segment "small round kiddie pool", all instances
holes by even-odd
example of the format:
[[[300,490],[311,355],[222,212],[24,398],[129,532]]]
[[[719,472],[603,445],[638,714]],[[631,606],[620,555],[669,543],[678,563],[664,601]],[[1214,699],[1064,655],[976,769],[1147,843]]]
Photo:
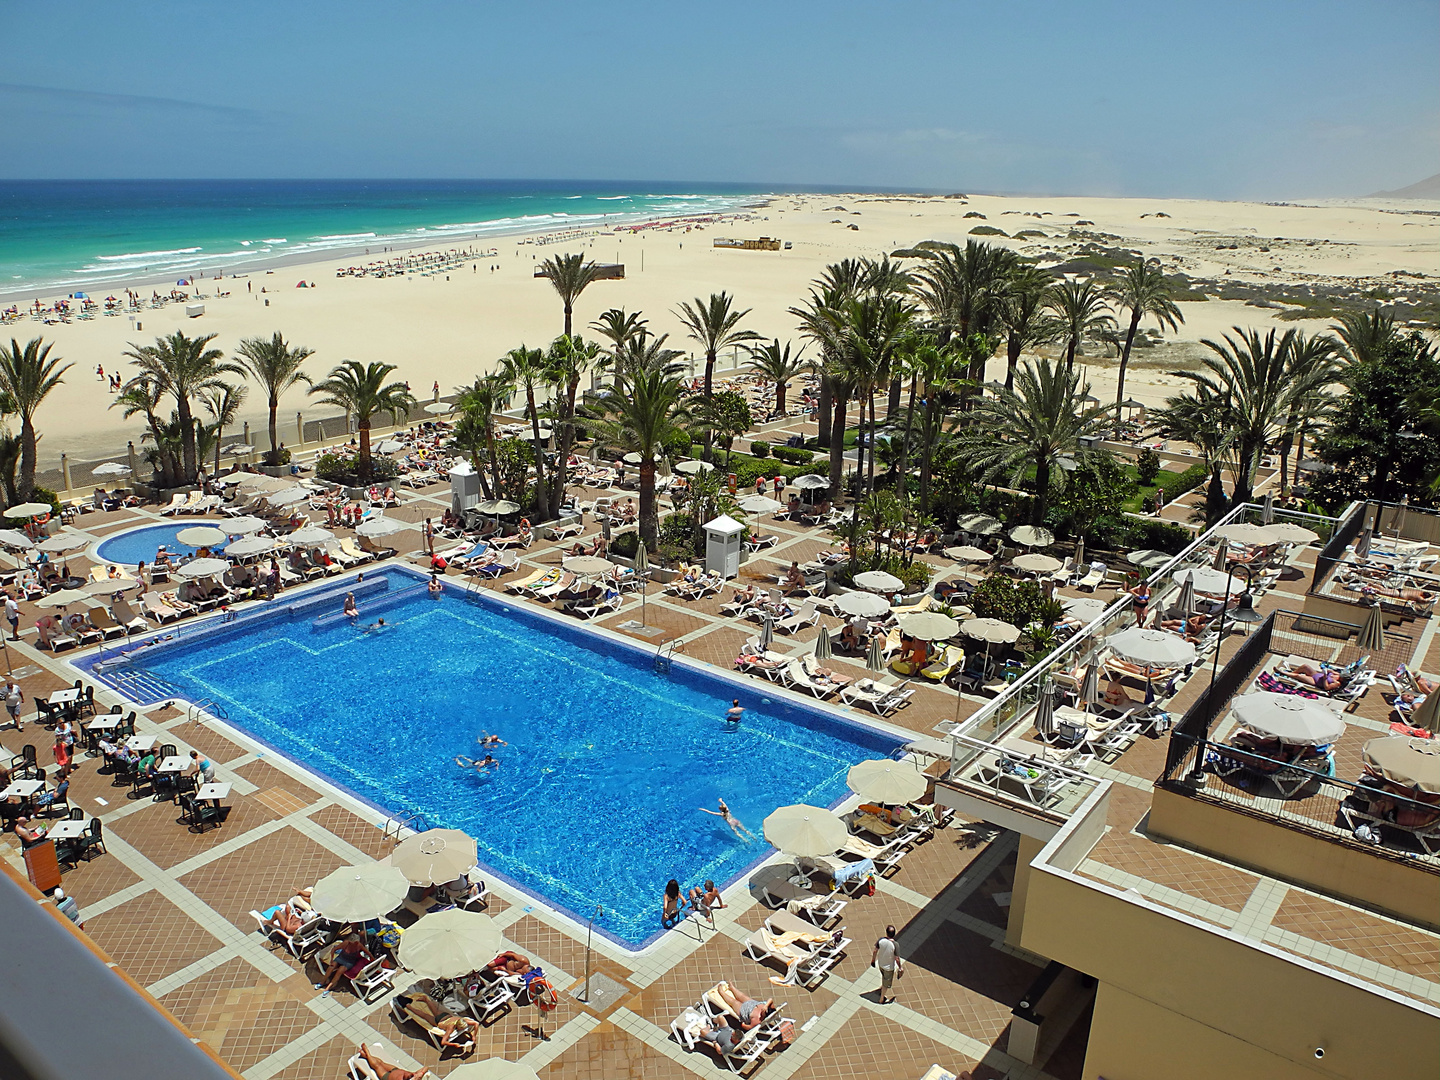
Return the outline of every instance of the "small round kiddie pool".
[[[211,526],[223,529],[223,524],[210,520],[181,520],[129,529],[103,539],[95,549],[95,558],[100,562],[133,565],[143,561],[148,564],[154,562],[159,547],[163,545],[171,556],[192,556],[196,549],[177,540],[177,533],[192,526]],[[223,550],[224,543],[214,546],[212,550]]]

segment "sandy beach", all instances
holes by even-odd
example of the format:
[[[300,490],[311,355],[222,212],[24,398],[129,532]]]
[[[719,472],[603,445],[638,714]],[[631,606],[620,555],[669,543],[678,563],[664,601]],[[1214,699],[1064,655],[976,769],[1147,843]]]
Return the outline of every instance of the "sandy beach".
[[[516,345],[543,346],[562,330],[560,305],[548,282],[533,275],[536,264],[550,255],[581,249],[598,262],[624,262],[626,278],[594,283],[579,299],[574,322],[581,329],[611,306],[644,313],[655,333],[669,333],[672,347],[690,349],[673,311],[679,302],[724,289],[752,311],[745,324],[765,336],[800,341],[787,312],[826,264],[847,257],[876,256],[929,239],[963,242],[975,227],[1001,228],[1007,235],[983,239],[1057,261],[1084,245],[1140,252],[1191,278],[1270,290],[1289,284],[1385,291],[1396,300],[1433,289],[1440,274],[1440,202],[1355,200],[1299,205],[1136,199],[826,194],[774,196],[765,208],[703,226],[606,233],[567,243],[539,244],[531,237],[486,238],[498,254],[447,276],[386,278],[335,277],[339,259],[202,283],[206,294],[221,286],[230,295],[206,299],[204,316],[187,320],[182,304],[140,312],[138,331],[123,315],[49,326],[26,318],[0,331],[23,342],[40,333],[73,368],[39,413],[41,470],[55,468],[63,451],[76,465],[117,455],[131,438],[139,445],[142,423],[122,421],[95,367],[128,372],[121,353],[174,330],[216,335],[216,345],[230,352],[242,337],[283,332],[290,341],[316,350],[309,369],[317,378],[343,359],[392,362],[424,401],[436,381],[446,394],[490,367]],[[1323,330],[1329,319],[1280,321],[1281,308],[1217,298],[1181,302],[1186,322],[1161,348],[1137,352],[1126,387],[1141,402],[1160,404],[1179,381],[1164,372],[1233,325]],[[281,402],[281,432],[293,443],[297,410],[313,418],[333,413],[297,392]],[[1082,359],[1099,396],[1113,395],[1115,363],[1093,355]],[[764,234],[791,245],[779,252],[716,249],[714,238],[753,239]],[[265,404],[253,388],[241,420],[263,428]]]

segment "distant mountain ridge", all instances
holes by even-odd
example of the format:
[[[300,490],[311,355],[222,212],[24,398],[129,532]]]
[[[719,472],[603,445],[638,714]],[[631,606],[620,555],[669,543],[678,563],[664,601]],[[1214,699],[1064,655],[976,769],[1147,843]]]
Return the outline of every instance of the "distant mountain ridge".
[[[1376,192],[1368,197],[1377,198],[1392,198],[1440,200],[1440,173],[1398,190]]]

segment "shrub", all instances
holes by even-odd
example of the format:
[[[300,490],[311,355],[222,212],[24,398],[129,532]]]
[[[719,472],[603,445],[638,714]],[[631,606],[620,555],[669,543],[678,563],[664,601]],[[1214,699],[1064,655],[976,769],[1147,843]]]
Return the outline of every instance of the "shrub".
[[[1169,554],[1177,554],[1194,539],[1195,534],[1181,525],[1174,522],[1159,520],[1137,520],[1132,518],[1128,520],[1129,527],[1129,539],[1131,549],[1147,548],[1164,551]]]
[[[1179,474],[1179,479],[1166,489],[1166,502],[1172,502],[1180,496],[1207,482],[1210,478],[1204,463],[1198,462]]]
[[[757,458],[763,459],[769,456],[771,448],[769,442],[758,440],[752,442],[750,446],[750,453]]]
[[[970,606],[977,617],[999,619],[1018,627],[1024,627],[1037,620],[1044,608],[1045,598],[1038,584],[1032,580],[1018,582],[1006,576],[997,574],[986,579],[973,593],[970,600]]]
[[[814,461],[814,454],[810,451],[802,448],[775,446],[772,451],[774,456],[779,459],[795,465],[808,465]]]
[[[609,549],[614,555],[624,558],[633,559],[638,551],[639,543],[639,535],[637,530],[630,530],[613,535]]]
[[[1153,485],[1161,467],[1161,459],[1156,452],[1148,448],[1143,448],[1138,454],[1135,462],[1140,484],[1146,486]]]
[[[1004,231],[996,227],[985,225],[973,227],[970,231],[970,235],[989,236],[1008,236]]]
[[[358,453],[332,452],[320,456],[315,463],[315,473],[318,478],[336,482],[358,482]],[[395,460],[385,455],[371,455],[371,472],[365,483],[389,481],[399,475],[399,466]]]
[[[664,442],[664,452],[672,461],[692,457],[692,437],[688,433],[677,432]]]

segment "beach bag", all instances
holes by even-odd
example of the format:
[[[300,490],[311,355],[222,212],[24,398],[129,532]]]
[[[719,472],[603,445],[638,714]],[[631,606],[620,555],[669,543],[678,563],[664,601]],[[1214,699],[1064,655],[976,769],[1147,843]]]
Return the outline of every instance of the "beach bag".
[[[794,1023],[789,1018],[781,1021],[777,1031],[781,1046],[789,1046],[794,1041],[796,1034]]]

